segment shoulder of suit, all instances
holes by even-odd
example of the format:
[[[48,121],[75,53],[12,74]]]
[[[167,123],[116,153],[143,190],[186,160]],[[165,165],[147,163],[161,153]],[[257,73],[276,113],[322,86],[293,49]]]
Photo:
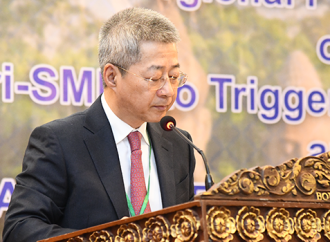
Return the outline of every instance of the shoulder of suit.
[[[71,125],[76,124],[80,124],[80,122],[84,122],[85,120],[86,114],[87,116],[89,112],[90,114],[90,116],[95,118],[95,116],[98,116],[101,112],[103,115],[103,109],[101,105],[100,97],[95,100],[95,101],[90,107],[82,111],[74,113],[66,117],[60,118],[61,119],[56,119],[48,123],[44,124],[46,126],[53,126],[71,124]]]

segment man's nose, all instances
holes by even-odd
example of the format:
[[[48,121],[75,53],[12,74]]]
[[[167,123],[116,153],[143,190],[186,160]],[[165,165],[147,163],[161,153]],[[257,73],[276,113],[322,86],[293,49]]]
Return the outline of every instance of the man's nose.
[[[168,77],[167,77],[165,81],[164,80],[164,85],[159,89],[158,90],[160,96],[164,96],[165,95],[169,97],[173,96],[175,92],[175,89],[177,89],[173,87]]]

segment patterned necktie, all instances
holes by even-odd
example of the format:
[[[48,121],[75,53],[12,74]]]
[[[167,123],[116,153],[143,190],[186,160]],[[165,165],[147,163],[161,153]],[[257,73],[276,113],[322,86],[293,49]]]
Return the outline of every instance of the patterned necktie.
[[[142,134],[136,130],[135,132],[131,132],[128,136],[129,143],[131,148],[131,171],[130,175],[131,189],[131,201],[135,214],[135,215],[139,215],[145,197],[147,192],[145,182],[142,162],[142,158],[141,141]],[[144,213],[151,212],[149,200],[145,209]]]

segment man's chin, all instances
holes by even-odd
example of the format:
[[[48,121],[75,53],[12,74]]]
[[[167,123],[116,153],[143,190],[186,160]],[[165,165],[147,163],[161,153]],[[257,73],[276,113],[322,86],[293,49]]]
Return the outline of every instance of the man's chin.
[[[155,116],[151,118],[150,118],[148,122],[152,123],[156,123],[160,122],[160,121],[166,114],[166,112],[163,113],[163,114]]]

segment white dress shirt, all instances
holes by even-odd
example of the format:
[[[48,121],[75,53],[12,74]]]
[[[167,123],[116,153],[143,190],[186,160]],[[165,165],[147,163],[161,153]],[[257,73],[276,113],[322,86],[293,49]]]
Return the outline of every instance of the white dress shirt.
[[[146,128],[147,124],[146,122],[141,125],[137,130],[133,128],[115,115],[106,102],[104,95],[103,93],[101,99],[103,108],[110,123],[114,137],[118,152],[121,169],[126,193],[130,199],[131,196],[130,191],[130,182],[131,160],[131,150],[129,142],[127,137],[130,132],[138,131],[142,134],[141,145],[142,155],[142,159],[144,174],[145,179],[146,189],[148,189],[148,183],[149,173],[150,171],[150,181],[149,202],[151,211],[155,211],[159,210],[163,208],[156,164],[154,154],[151,148],[151,155],[150,160],[151,164],[151,170],[149,171],[149,158],[150,146],[151,144],[148,137]]]

